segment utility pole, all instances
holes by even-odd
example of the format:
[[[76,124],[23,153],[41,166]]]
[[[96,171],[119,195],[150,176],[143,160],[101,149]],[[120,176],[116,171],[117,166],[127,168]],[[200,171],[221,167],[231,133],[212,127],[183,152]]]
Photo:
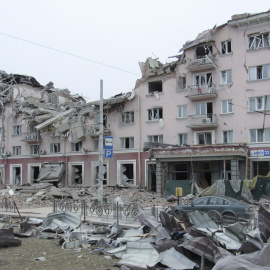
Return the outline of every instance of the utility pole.
[[[99,158],[98,177],[98,203],[99,205],[103,204],[103,184],[105,169],[103,165],[103,139],[104,141],[103,134],[103,80],[100,80],[100,103],[99,122]]]

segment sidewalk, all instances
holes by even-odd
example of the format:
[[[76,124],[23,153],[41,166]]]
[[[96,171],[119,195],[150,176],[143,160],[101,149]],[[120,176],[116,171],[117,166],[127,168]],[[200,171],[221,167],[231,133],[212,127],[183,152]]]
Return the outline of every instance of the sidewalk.
[[[42,207],[38,208],[27,208],[19,209],[20,214],[23,219],[27,217],[29,217],[43,219],[47,217],[47,215],[53,212],[53,207]],[[95,214],[91,213],[93,214],[88,213],[85,217],[85,220],[94,224],[106,225],[110,225],[118,221],[117,220],[116,217],[115,219],[112,215],[106,216],[108,215],[104,215],[100,217]],[[119,225],[125,227],[139,227],[140,223],[130,218],[124,218],[126,219],[121,218],[123,219],[119,219]],[[4,209],[0,208],[0,217],[4,216],[8,216],[12,217],[19,218],[19,215],[17,211],[12,210],[8,209],[7,211]],[[78,210],[77,215],[82,215],[81,216],[83,220],[83,217],[80,210],[79,212]],[[76,213],[76,212],[73,211],[73,213]],[[58,209],[58,211],[62,211],[60,210]]]

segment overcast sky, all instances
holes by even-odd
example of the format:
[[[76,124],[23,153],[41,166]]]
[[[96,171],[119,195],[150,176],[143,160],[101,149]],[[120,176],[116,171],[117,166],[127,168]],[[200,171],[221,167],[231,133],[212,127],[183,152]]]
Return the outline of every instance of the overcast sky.
[[[88,101],[98,100],[100,96],[100,80],[103,79],[104,91],[104,98],[131,91],[140,75],[138,62],[145,61],[147,57],[159,58],[162,63],[169,61],[168,57],[175,55],[186,41],[195,39],[198,33],[224,23],[231,19],[231,15],[242,13],[254,13],[268,11],[270,7],[270,0],[246,0],[242,1],[236,0],[217,1],[219,0],[192,1],[172,0],[136,0],[132,1],[124,0],[37,0],[1,0],[0,30],[0,69],[8,73],[29,75],[35,77],[41,84],[45,85],[51,80],[56,88],[68,88],[71,92],[80,94]]]

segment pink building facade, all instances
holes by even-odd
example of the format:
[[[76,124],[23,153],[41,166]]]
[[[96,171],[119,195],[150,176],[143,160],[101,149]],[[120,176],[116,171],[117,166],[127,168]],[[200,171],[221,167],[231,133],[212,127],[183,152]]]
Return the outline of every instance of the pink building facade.
[[[257,14],[249,14],[235,15],[225,24],[203,32],[195,40],[186,43],[172,62],[165,64],[151,58],[140,64],[142,78],[137,80],[134,92],[104,100],[104,136],[113,137],[113,158],[102,158],[106,171],[103,184],[111,186],[126,184],[145,187],[150,190],[162,195],[170,181],[194,180],[200,187],[205,187],[220,179],[248,179],[258,175],[266,175],[270,169],[270,59],[269,55],[270,41],[270,16],[268,12]],[[2,184],[31,184],[36,181],[56,179],[66,186],[78,184],[89,186],[96,185],[98,177],[98,128],[99,102],[86,103],[82,100],[55,90],[21,84],[12,85],[12,98],[2,104],[1,139],[1,174]],[[56,105],[52,109],[48,104]],[[48,171],[54,170],[55,174]]]

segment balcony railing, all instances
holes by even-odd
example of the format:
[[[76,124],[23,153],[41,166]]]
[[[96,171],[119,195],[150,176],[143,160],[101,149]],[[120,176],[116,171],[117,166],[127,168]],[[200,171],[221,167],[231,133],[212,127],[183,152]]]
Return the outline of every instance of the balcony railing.
[[[190,100],[205,99],[213,98],[217,97],[216,86],[216,85],[212,83],[207,83],[209,84],[195,85],[191,85],[187,86],[188,91],[188,95],[186,97],[190,99]]]
[[[32,132],[28,133],[24,133],[23,136],[24,134],[24,139],[21,140],[27,142],[31,143],[34,142],[38,142],[42,140],[42,138],[39,132]]]
[[[218,120],[216,115],[214,114],[209,114],[205,115],[195,115],[189,116],[188,123],[187,127],[194,128],[214,128],[218,126],[217,120]]]
[[[197,58],[192,60],[191,59],[189,63],[186,67],[186,69],[190,71],[206,69],[211,68],[215,68],[216,66],[214,62],[215,60],[214,58],[208,55],[206,56],[201,58]]]

